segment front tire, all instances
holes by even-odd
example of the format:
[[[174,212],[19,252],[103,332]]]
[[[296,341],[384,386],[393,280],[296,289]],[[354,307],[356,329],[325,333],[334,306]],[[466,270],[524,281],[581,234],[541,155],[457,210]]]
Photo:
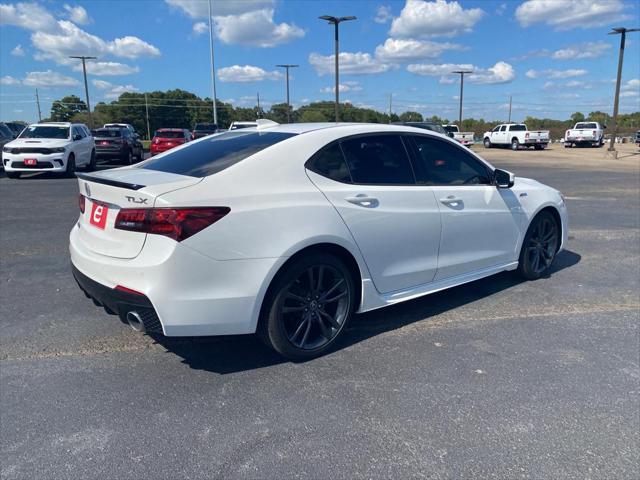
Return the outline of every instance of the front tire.
[[[518,272],[522,277],[528,280],[534,280],[539,278],[546,274],[554,260],[559,246],[560,238],[560,230],[555,218],[549,211],[542,211],[533,219],[525,236],[521,250],[519,259]]]
[[[69,177],[73,177],[75,174],[76,169],[75,156],[72,152],[68,157],[65,172],[65,176]]]
[[[92,172],[91,171],[95,170],[96,166],[97,163],[95,150],[92,150],[90,160],[86,167],[86,171]]]
[[[490,149],[492,145],[490,140],[489,138],[485,138],[483,143],[485,148]]]
[[[511,148],[513,151],[517,151],[519,149],[520,143],[519,145],[519,141],[517,138],[513,138],[511,144]]]
[[[262,339],[279,354],[293,361],[308,360],[325,354],[335,345],[336,341],[353,315],[356,300],[354,279],[345,264],[338,258],[329,254],[313,253],[296,259],[275,277],[264,303],[258,332]]]

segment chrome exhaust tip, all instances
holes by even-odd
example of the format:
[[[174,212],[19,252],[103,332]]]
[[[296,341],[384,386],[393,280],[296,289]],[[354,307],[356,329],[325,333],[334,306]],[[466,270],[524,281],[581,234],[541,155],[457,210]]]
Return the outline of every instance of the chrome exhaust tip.
[[[136,331],[144,334],[146,330],[143,322],[139,314],[135,311],[131,311],[126,314],[126,318],[127,322],[132,329]]]

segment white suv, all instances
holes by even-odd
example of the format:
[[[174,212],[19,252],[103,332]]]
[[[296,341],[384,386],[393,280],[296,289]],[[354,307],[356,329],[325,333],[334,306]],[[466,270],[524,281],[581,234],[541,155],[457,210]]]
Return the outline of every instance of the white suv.
[[[2,161],[8,178],[19,178],[22,172],[58,172],[72,176],[77,167],[82,166],[91,171],[95,166],[95,147],[94,140],[88,128],[83,124],[63,122],[45,122],[31,125],[24,129],[18,138],[6,144],[2,150]]]

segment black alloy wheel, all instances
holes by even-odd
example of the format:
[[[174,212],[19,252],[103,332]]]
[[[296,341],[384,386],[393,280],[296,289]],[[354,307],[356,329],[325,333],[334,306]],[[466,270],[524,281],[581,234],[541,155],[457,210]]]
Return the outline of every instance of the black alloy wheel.
[[[276,280],[271,297],[267,299],[261,334],[262,338],[279,353],[292,360],[306,360],[322,355],[330,349],[352,315],[355,304],[355,291],[354,282],[349,271],[341,260],[332,255],[316,253],[294,261]]]
[[[536,216],[529,228],[524,240],[520,256],[518,271],[525,278],[531,280],[540,278],[547,272],[554,260],[559,246],[560,238],[560,233],[558,225],[553,215],[549,212],[543,211]]]

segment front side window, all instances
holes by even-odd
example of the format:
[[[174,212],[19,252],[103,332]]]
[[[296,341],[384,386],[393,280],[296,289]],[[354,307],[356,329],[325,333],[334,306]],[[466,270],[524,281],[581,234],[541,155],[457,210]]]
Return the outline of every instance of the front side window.
[[[307,168],[321,175],[336,181],[346,183],[351,183],[351,178],[350,173],[339,145],[338,143],[334,143],[323,148],[314,155],[307,164]]]
[[[86,134],[78,127],[73,127],[73,134],[74,138],[78,135],[81,139],[86,137]]]
[[[496,126],[492,131],[493,132],[498,132],[500,130],[500,126]]]
[[[418,136],[412,137],[417,155],[416,175],[419,184],[435,186],[440,185],[486,185],[491,184],[489,171],[485,166],[460,147],[449,142],[434,138]]]
[[[343,140],[341,144],[353,183],[360,184],[395,185],[415,185],[415,180],[412,169],[411,164],[401,138],[397,135],[367,135]]]
[[[503,126],[500,127],[500,131],[502,132],[506,131],[506,129],[507,127],[503,125]]]
[[[296,135],[291,133],[246,131],[240,130],[220,134],[209,137],[197,142],[189,142],[185,148],[169,151],[161,156],[153,158],[140,164],[137,168],[141,168],[196,177],[203,177],[211,175],[223,170],[273,145]]]

